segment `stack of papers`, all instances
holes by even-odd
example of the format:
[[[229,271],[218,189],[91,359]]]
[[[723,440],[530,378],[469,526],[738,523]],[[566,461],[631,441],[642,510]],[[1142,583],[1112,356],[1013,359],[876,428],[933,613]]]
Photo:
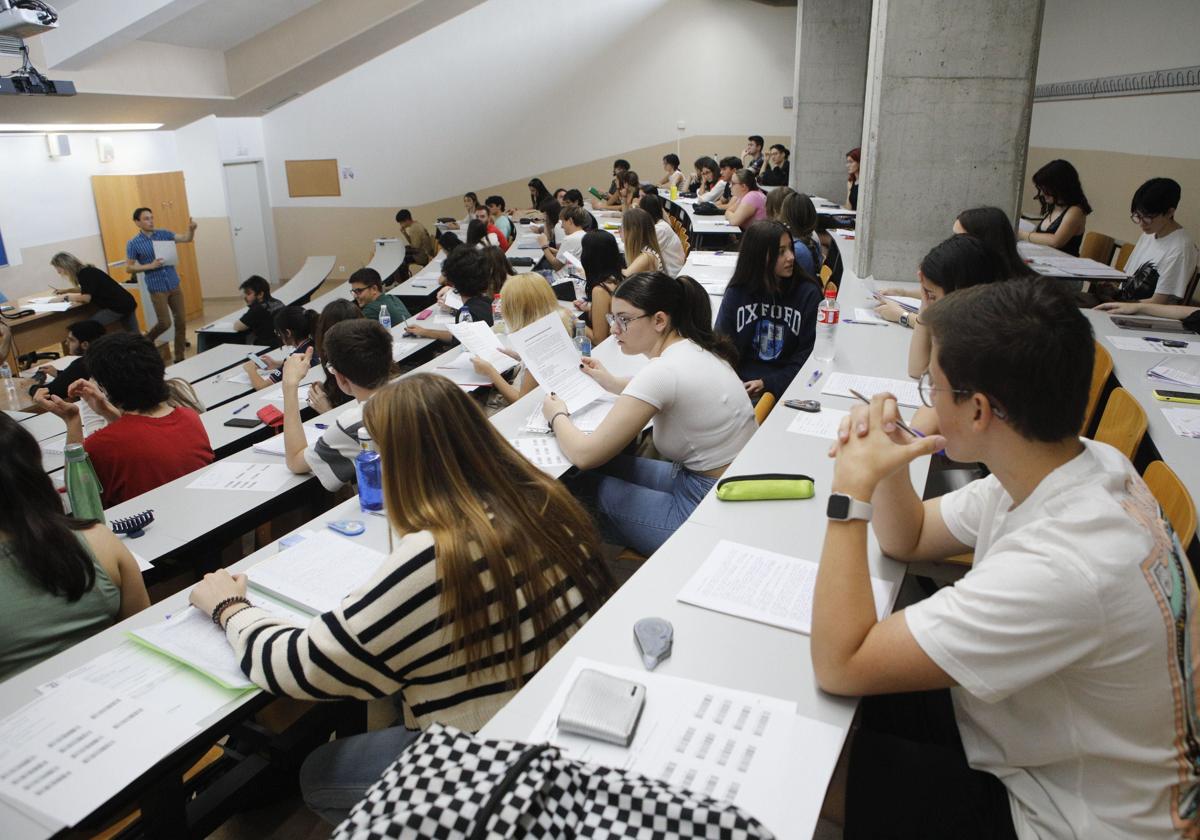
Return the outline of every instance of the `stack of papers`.
[[[722,539],[679,593],[677,600],[711,610],[805,634],[811,634],[813,594],[818,567],[817,563]],[[881,621],[891,608],[896,588],[882,580],[870,578],[878,616]]]
[[[732,252],[728,253],[721,251],[713,252],[693,251],[686,262],[687,266],[716,266],[732,268],[736,266],[738,254]]]
[[[1181,358],[1177,357],[1167,360],[1163,360],[1147,371],[1147,377],[1153,381],[1192,387],[1200,387],[1200,358]]]
[[[901,308],[910,313],[916,313],[920,311],[921,305],[921,301],[919,298],[895,295],[879,295],[877,299],[890,301],[898,304]]]
[[[453,324],[448,327],[451,334],[462,344],[466,351],[462,356],[477,356],[491,364],[498,372],[503,373],[517,365],[517,361],[504,352],[498,336],[486,322],[472,322]]]
[[[1127,276],[1119,270],[1090,259],[1068,256],[1050,256],[1034,255],[1030,261],[1031,266],[1040,273],[1063,276],[1123,279]]]
[[[350,539],[323,530],[250,568],[247,574],[252,588],[265,592],[314,614],[328,612],[338,607],[344,598],[366,584],[387,560],[387,556]]]
[[[1171,407],[1161,409],[1175,433],[1181,436],[1200,439],[1200,408]]]
[[[24,307],[37,313],[60,312],[65,312],[71,308],[72,304],[68,302],[62,302],[60,303],[31,303]]]
[[[855,375],[837,372],[832,374],[826,382],[821,393],[854,398],[850,391],[854,390],[870,400],[875,394],[887,392],[895,396],[899,405],[919,408],[922,404],[919,394],[917,383],[910,380],[900,380],[868,376]]]
[[[279,433],[268,439],[253,446],[253,450],[262,453],[281,456],[286,454],[284,442],[285,434]],[[308,446],[313,446],[321,437],[323,430],[306,424],[303,428]]]

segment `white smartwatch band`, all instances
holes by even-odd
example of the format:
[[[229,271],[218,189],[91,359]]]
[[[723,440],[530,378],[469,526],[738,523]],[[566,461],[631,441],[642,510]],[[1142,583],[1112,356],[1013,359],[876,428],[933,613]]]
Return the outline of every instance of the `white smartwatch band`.
[[[831,493],[827,505],[827,517],[832,520],[839,521],[859,520],[870,521],[874,510],[870,503],[861,501],[843,493]]]

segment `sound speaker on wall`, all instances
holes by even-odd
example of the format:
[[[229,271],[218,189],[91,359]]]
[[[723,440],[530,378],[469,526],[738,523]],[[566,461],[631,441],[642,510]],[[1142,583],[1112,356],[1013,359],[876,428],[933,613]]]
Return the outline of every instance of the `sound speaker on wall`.
[[[55,158],[69,156],[71,152],[70,144],[68,135],[64,134],[47,134],[46,136],[49,154],[50,158]]]

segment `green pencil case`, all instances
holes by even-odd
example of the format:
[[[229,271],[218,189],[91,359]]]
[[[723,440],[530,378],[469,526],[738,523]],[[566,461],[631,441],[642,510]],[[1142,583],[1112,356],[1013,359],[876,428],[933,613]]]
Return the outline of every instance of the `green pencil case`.
[[[805,499],[812,498],[814,494],[814,483],[810,476],[798,474],[758,474],[723,478],[718,481],[716,494],[718,498],[724,501],[743,501],[797,499]]]

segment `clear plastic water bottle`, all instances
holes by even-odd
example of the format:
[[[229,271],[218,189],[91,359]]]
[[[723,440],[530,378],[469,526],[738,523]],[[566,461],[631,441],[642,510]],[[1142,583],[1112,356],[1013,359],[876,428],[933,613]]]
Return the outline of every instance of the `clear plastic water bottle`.
[[[825,297],[818,309],[818,321],[816,327],[816,338],[815,345],[812,355],[815,360],[823,362],[829,362],[833,360],[835,355],[835,347],[836,329],[840,319],[840,312],[837,300],[837,289],[831,284],[825,289]]]
[[[464,304],[459,310],[458,323],[469,323],[474,320],[468,307]]]
[[[586,284],[586,279],[576,274],[573,269],[569,275],[573,283],[576,300],[586,300],[586,295],[587,291]]]
[[[492,303],[493,325],[493,330],[497,333],[503,334],[507,331],[502,312],[502,303],[500,294],[495,294]]]
[[[373,449],[370,434],[364,426],[359,428],[357,435],[361,450],[355,458],[355,468],[360,506],[363,511],[381,511],[383,507],[382,474],[380,454]]]
[[[106,520],[101,499],[101,485],[83,445],[79,443],[72,443],[65,446],[65,483],[72,514],[76,519],[95,520],[103,524]]]
[[[379,323],[386,329],[390,331],[392,326],[392,321],[390,311],[386,305],[381,305],[379,312],[378,319]]]
[[[0,367],[0,379],[2,383],[6,400],[15,408],[15,404],[13,404],[17,397],[17,393],[10,366],[6,361]]]
[[[574,344],[580,352],[582,356],[590,357],[592,349],[591,341],[586,332],[586,325],[581,321],[575,321]]]

